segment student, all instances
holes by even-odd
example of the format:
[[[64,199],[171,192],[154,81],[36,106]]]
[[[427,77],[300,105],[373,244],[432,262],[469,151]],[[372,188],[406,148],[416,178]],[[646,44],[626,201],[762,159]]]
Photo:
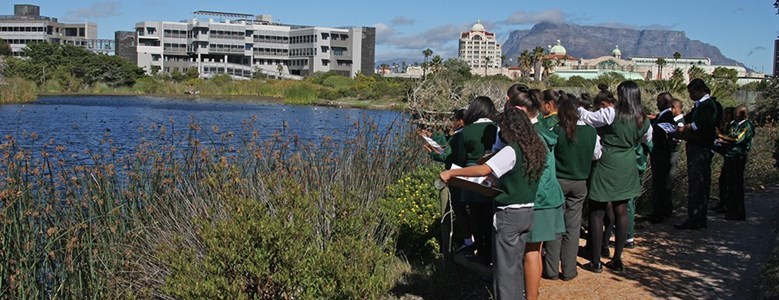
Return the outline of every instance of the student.
[[[543,174],[540,179],[539,186],[534,204],[534,217],[533,226],[528,236],[524,259],[526,295],[527,299],[533,300],[538,298],[538,291],[543,269],[543,263],[541,252],[543,242],[556,240],[558,235],[565,232],[563,209],[564,196],[556,177],[554,151],[558,137],[549,130],[545,123],[540,119],[539,108],[542,94],[540,90],[532,89],[527,93],[518,93],[509,99],[507,105],[512,108],[519,109],[527,114],[534,126],[535,130],[547,147],[548,153]]]
[[[683,230],[698,230],[707,227],[707,211],[711,182],[711,172],[712,150],[716,136],[716,128],[722,116],[721,106],[714,97],[710,97],[710,90],[702,79],[693,79],[687,87],[690,98],[695,102],[694,108],[684,117],[685,125],[678,128],[676,137],[686,140],[686,148],[688,175],[688,201],[687,205],[688,219],[681,223],[674,227]]]
[[[556,126],[559,122],[558,113],[558,109],[557,104],[563,94],[562,93],[554,90],[548,89],[543,91],[543,95],[541,99],[541,103],[540,110],[542,114],[547,126],[550,130]]]
[[[621,259],[622,251],[626,241],[628,225],[628,215],[627,208],[629,200],[638,196],[641,192],[641,187],[635,154],[635,148],[641,141],[645,142],[651,139],[652,131],[641,104],[640,88],[634,81],[624,81],[617,88],[618,101],[615,107],[602,109],[595,112],[589,112],[580,108],[579,112],[583,120],[597,128],[602,126],[603,130],[602,142],[603,146],[603,154],[594,166],[590,180],[589,192],[591,244],[592,260],[584,268],[597,273],[603,272],[599,251],[593,251],[602,247],[603,229],[602,222],[608,203],[611,203],[615,215],[616,235],[615,251],[611,261],[605,265],[615,271],[624,271],[624,264]]]
[[[725,219],[742,221],[746,219],[744,199],[744,171],[748,153],[751,147],[751,142],[755,132],[755,126],[748,118],[748,109],[746,105],[742,104],[735,108],[735,119],[729,127],[730,131],[726,134],[719,135],[719,142],[730,146],[724,156],[725,158],[720,177],[720,196],[723,209],[717,212],[726,213]]]
[[[484,176],[492,174],[499,178],[499,184],[506,192],[495,197],[496,207],[493,215],[495,263],[493,268],[494,278],[493,284],[497,299],[522,299],[524,290],[523,265],[523,256],[518,254],[524,252],[525,243],[534,219],[534,202],[539,185],[539,180],[544,169],[548,151],[538,135],[526,133],[533,131],[533,126],[525,113],[518,109],[507,109],[497,118],[502,131],[502,137],[508,146],[504,147],[493,157],[484,164],[461,169],[444,171],[439,175],[445,183],[455,176]]]
[[[462,138],[457,141],[452,150],[456,155],[452,158],[452,162],[457,165],[463,167],[475,165],[492,147],[497,135],[497,127],[492,120],[498,114],[493,102],[489,97],[480,96],[473,100],[464,114],[464,123],[466,124],[461,133]],[[475,241],[478,261],[488,265],[491,261],[491,232],[490,228],[491,200],[479,194],[464,190],[460,193],[462,201],[468,205],[471,228]]]
[[[656,104],[659,112],[651,122],[653,129],[653,147],[651,151],[652,183],[652,212],[648,218],[650,223],[655,224],[660,223],[672,216],[673,210],[673,191],[680,149],[678,141],[673,138],[662,129],[659,125],[666,123],[673,126],[677,124],[676,118],[681,114],[682,105],[681,101],[673,99],[672,95],[667,92],[662,92],[656,98]]]
[[[569,98],[560,102],[558,112],[559,122],[552,130],[557,136],[557,145],[554,151],[556,170],[556,176],[565,198],[564,207],[564,217],[565,231],[560,238],[543,244],[544,252],[544,278],[552,279],[560,278],[565,281],[571,280],[577,276],[576,261],[582,218],[582,207],[587,194],[587,181],[593,161],[599,159],[601,155],[601,148],[599,138],[595,129],[579,120],[577,109],[578,103],[574,103],[575,98]],[[562,273],[558,275],[558,269],[562,269]]]
[[[448,138],[442,133],[431,134],[425,130],[420,134],[431,138],[441,145],[444,145],[444,151],[440,153],[426,144],[424,147],[429,153],[432,159],[444,163],[446,169],[450,169],[457,154],[452,155],[452,149],[451,145],[460,143],[462,138],[461,132],[465,124],[464,118],[466,109],[455,109],[452,116],[450,132]],[[452,208],[455,215],[454,221],[460,233],[463,237],[463,245],[457,249],[454,253],[465,253],[466,257],[472,258],[476,252],[476,248],[471,230],[467,204],[461,199],[461,189],[454,187],[449,187]]]

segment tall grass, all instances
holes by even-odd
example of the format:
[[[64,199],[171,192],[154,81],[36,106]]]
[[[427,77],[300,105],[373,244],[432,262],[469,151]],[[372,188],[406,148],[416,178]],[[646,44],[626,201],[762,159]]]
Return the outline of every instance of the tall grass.
[[[36,99],[37,88],[33,82],[18,78],[4,78],[5,83],[0,84],[0,104],[30,102]]]
[[[98,149],[90,149],[91,163],[78,165],[70,156],[65,145],[50,140],[24,150],[15,139],[37,140],[37,136],[3,137],[0,151],[0,227],[0,298],[50,298],[179,297],[376,298],[391,288],[395,278],[392,236],[396,230],[380,217],[378,202],[392,183],[417,165],[420,159],[417,142],[400,133],[406,124],[396,124],[383,131],[370,122],[358,123],[344,132],[346,140],[327,138],[318,143],[300,141],[293,133],[278,132],[270,140],[260,140],[260,129],[248,120],[242,132],[222,132],[217,128],[204,129],[194,123],[185,131],[173,131],[172,127],[152,125],[130,156],[118,157],[108,135]]]

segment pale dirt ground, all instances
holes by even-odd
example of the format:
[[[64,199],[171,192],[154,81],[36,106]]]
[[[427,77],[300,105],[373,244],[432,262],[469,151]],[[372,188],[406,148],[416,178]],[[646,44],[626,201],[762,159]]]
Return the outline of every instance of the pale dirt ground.
[[[578,276],[571,281],[551,280],[541,280],[540,299],[753,299],[761,263],[765,261],[773,246],[777,231],[777,222],[779,214],[779,187],[773,187],[766,190],[747,194],[747,221],[737,222],[724,220],[722,215],[709,214],[708,229],[693,231],[682,231],[674,229],[672,225],[683,222],[687,211],[677,210],[676,217],[662,224],[639,223],[637,227],[636,248],[626,250],[623,255],[626,271],[620,274],[612,272],[604,267],[604,273],[597,274],[578,268]],[[465,278],[453,286],[446,284],[450,290],[446,298],[461,299],[490,299],[489,283]],[[401,299],[438,299],[437,293],[412,293],[401,294]],[[588,263],[586,259],[578,258],[580,264]],[[609,258],[602,258],[603,263],[608,262]]]

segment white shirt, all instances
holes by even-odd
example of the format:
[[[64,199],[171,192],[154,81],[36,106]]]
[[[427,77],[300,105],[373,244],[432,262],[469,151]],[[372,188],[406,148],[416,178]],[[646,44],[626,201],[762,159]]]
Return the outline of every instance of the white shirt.
[[[602,108],[596,111],[592,112],[585,109],[579,106],[578,111],[580,116],[580,120],[585,123],[597,128],[609,125],[613,123],[616,117],[616,112],[614,108],[610,107]],[[647,132],[643,136],[641,142],[645,143],[652,139],[653,130],[651,126],[649,126]]]
[[[514,169],[517,159],[516,153],[512,147],[504,147],[485,163],[485,164],[491,168],[493,175],[499,178],[506,174]],[[516,208],[533,207],[533,203],[528,203],[524,204],[513,204],[505,206],[499,206],[498,209]]]
[[[501,140],[500,135],[500,128],[497,129],[496,139],[491,150],[492,150],[492,153],[495,153],[499,151],[505,147],[507,145]],[[530,119],[531,123],[534,124],[538,123],[538,118],[537,116],[535,117]]]

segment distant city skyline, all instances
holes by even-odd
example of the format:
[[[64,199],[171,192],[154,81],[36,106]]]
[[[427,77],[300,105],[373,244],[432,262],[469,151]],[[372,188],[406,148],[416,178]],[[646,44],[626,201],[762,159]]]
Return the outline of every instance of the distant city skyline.
[[[0,15],[12,15],[14,3],[40,5],[42,15],[59,18],[61,22],[93,22],[98,24],[98,37],[112,39],[116,30],[132,31],[135,23],[143,21],[183,20],[193,17],[192,12],[199,10],[221,11],[251,14],[271,14],[277,23],[325,26],[374,26],[377,30],[376,61],[396,60],[423,61],[422,49],[429,48],[442,57],[456,57],[459,33],[467,30],[479,19],[488,31],[496,33],[500,43],[504,42],[512,30],[527,29],[542,21],[562,22],[584,25],[601,25],[642,29],[664,29],[684,31],[689,38],[716,46],[728,57],[734,59],[759,72],[772,73],[774,42],[779,32],[779,19],[771,1],[705,1],[701,0],[675,1],[666,0],[631,2],[608,0],[594,3],[574,0],[524,1],[507,5],[505,1],[487,0],[476,2],[410,1],[406,0],[371,2],[353,0],[333,1],[194,1],[171,0],[107,1],[77,1],[67,0],[11,1],[0,4]]]

